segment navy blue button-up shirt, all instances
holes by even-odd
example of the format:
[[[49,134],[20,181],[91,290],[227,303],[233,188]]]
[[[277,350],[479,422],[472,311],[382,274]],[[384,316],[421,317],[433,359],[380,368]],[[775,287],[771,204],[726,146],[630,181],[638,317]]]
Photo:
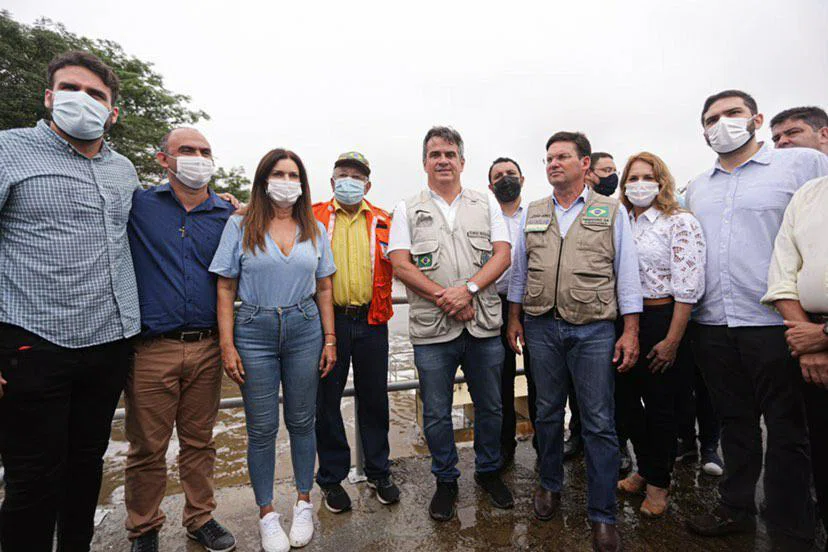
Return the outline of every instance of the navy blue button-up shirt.
[[[216,276],[208,271],[226,223],[234,208],[210,190],[208,199],[188,213],[180,203],[168,182],[152,188],[135,192],[129,219],[128,232],[137,281],[141,315],[142,335],[149,337],[174,330],[188,328],[208,328],[216,326]]]

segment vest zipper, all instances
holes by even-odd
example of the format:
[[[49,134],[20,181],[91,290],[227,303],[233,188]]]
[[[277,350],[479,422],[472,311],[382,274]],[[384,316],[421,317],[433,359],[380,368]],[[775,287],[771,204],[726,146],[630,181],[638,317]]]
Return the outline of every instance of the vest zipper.
[[[555,295],[552,310],[556,310],[558,294],[559,290],[559,279],[561,264],[561,260],[563,252],[564,241],[564,237],[561,235],[560,243],[559,254],[557,262],[555,284]]]

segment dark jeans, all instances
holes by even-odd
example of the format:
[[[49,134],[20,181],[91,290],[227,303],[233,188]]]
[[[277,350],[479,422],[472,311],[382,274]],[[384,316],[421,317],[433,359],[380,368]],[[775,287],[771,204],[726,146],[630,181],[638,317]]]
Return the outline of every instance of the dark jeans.
[[[675,400],[679,378],[691,354],[684,339],[680,345],[675,362],[663,372],[654,373],[648,368],[651,360],[646,357],[655,345],[665,338],[671,324],[674,305],[646,307],[640,317],[640,331],[639,335],[640,353],[639,360],[629,372],[617,376],[616,398],[619,404],[618,411],[633,443],[637,461],[638,473],[651,485],[665,489],[669,488],[676,444],[676,431]]]
[[[103,456],[108,445],[113,415],[130,366],[131,348],[128,339],[81,349],[62,348],[16,326],[0,324],[0,364],[3,376],[7,381],[4,397],[0,401],[0,450],[5,468],[6,494],[0,512],[0,545],[4,552],[51,552],[56,522],[59,552],[88,551],[93,534],[93,520],[102,478]]]
[[[506,335],[508,325],[504,322],[501,332],[502,341],[505,352],[501,383],[501,399],[503,411],[503,419],[501,433],[501,450],[503,455],[513,454],[516,448],[516,414],[514,406],[515,393],[516,353],[510,348]],[[536,390],[530,370],[530,355],[527,347],[523,348],[523,362],[528,391],[527,401],[530,421],[534,427],[536,419]],[[508,302],[505,295],[500,297],[503,307],[503,320],[508,321]],[[533,447],[538,450],[536,433],[532,440]]]
[[[698,356],[714,407],[721,417],[721,443],[726,471],[719,485],[722,504],[737,518],[756,513],[755,490],[763,465],[762,436],[759,416],[764,418],[767,431],[767,448],[765,454],[764,488],[767,505],[765,516],[770,529],[804,540],[813,540],[815,527],[814,510],[810,492],[811,468],[808,439],[799,370],[789,357],[783,327],[733,327],[699,325]]]
[[[702,450],[717,450],[719,445],[720,431],[720,425],[695,355],[691,354],[685,363],[681,367],[682,372],[679,377],[678,394],[676,405],[676,410],[678,425],[678,436],[684,440],[694,443],[697,437],[696,423],[698,420],[698,439]],[[693,353],[697,350],[696,344],[698,329],[698,325],[692,322],[688,326],[685,336],[685,340]]]
[[[459,337],[447,342],[424,345],[414,345],[414,358],[419,377],[423,411],[424,432],[432,458],[432,471],[438,482],[455,482],[461,474],[456,466],[458,459],[452,423],[452,404],[455,376],[458,366],[462,367],[474,407],[474,433],[475,469],[477,473],[490,473],[498,470],[501,464],[500,445],[500,430],[502,425],[500,393],[501,370],[503,362],[503,348],[499,336],[488,338],[475,338],[465,330]]]
[[[577,398],[583,417],[583,434],[586,456],[588,495],[588,518],[594,522],[614,524],[616,519],[616,488],[619,465],[619,451],[615,428],[614,413],[615,369],[612,364],[615,333],[612,321],[603,321],[582,325],[574,325],[549,315],[525,317],[525,338],[533,360],[532,368],[537,388],[537,430],[540,453],[540,484],[546,491],[561,492],[563,485],[563,431],[564,411],[570,380],[577,390]]]
[[[810,442],[814,484],[817,496],[819,510],[825,529],[828,530],[828,390],[822,389],[814,385],[803,382],[803,392],[809,427]]]
[[[575,390],[575,385],[570,381],[568,397],[568,403],[571,413],[569,424],[570,439],[581,436],[581,417]],[[625,449],[629,437],[629,432],[620,414],[618,397],[616,395],[615,421],[617,437],[620,449]],[[623,322],[619,321],[616,325],[616,338],[618,338],[623,330]],[[616,371],[616,378],[619,376]]]
[[[388,359],[389,346],[387,325],[369,325],[366,319],[354,319],[343,314],[336,314],[335,325],[337,340],[337,362],[332,371],[319,381],[317,394],[316,431],[319,466],[316,478],[318,484],[322,486],[340,483],[348,474],[351,463],[351,456],[340,408],[343,392],[347,381],[350,366],[353,362],[355,392],[358,405],[359,428],[365,459],[365,472],[369,479],[379,479],[389,476],[389,405],[387,389]]]

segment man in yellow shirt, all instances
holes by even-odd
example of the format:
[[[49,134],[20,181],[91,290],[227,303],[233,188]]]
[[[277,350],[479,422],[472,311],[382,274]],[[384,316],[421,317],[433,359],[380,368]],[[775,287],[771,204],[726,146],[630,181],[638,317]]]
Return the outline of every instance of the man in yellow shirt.
[[[370,204],[364,197],[371,187],[369,162],[360,152],[348,152],[339,156],[335,163],[331,183],[335,198],[314,205],[314,215],[327,229],[337,270],[333,280],[333,291],[338,360],[333,370],[318,384],[316,428],[319,467],[316,479],[323,492],[326,507],[335,514],[351,509],[351,500],[340,484],[349,473],[351,457],[340,409],[340,405],[350,366],[353,361],[360,433],[365,457],[365,470],[369,485],[376,490],[378,500],[383,504],[393,504],[399,500],[399,491],[390,477],[388,433],[389,421],[387,386],[388,352],[388,321],[392,314],[391,296],[392,270],[387,255],[390,219],[387,212]]]

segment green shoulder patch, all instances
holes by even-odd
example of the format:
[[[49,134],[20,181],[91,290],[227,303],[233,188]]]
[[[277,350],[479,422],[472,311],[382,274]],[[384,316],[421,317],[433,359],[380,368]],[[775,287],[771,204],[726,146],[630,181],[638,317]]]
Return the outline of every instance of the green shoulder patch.
[[[421,255],[417,256],[417,266],[419,269],[430,268],[433,263],[433,254],[431,253]]]

